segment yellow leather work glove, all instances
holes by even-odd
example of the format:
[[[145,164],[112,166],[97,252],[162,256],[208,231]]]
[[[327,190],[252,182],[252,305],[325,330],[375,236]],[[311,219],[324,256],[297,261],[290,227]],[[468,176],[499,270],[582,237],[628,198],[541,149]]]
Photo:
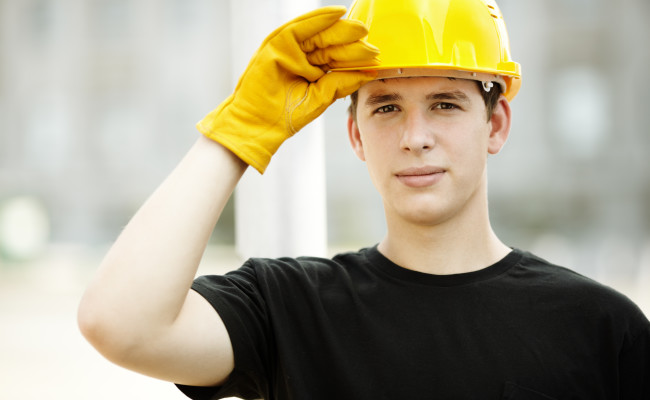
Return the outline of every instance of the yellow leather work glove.
[[[321,114],[337,99],[347,96],[375,77],[375,73],[354,71],[328,72],[331,68],[356,67],[377,65],[378,50],[362,41],[367,34],[366,28],[361,22],[341,19],[347,10],[341,6],[331,6],[315,10],[291,21],[277,29],[266,38],[251,60],[232,94],[222,103],[197,124],[198,130],[207,137],[220,143],[261,173],[265,170],[272,156],[284,141]]]

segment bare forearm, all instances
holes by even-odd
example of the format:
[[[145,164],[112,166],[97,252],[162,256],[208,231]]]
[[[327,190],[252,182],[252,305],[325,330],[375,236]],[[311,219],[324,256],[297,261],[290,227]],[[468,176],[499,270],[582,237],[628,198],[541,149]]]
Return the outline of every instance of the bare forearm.
[[[196,127],[214,143],[202,137],[175,170],[132,219],[106,257],[95,280],[88,289],[80,306],[79,319],[82,332],[99,351],[114,362],[149,375],[188,384],[216,384],[224,381],[234,368],[234,355],[229,331],[221,318],[204,298],[189,289],[210,235],[231,193],[246,167],[240,158],[261,172],[265,170],[271,157],[282,143],[319,115],[338,98],[346,96],[374,78],[374,74],[357,71],[330,72],[338,66],[376,65],[378,50],[362,42],[368,30],[356,21],[340,20],[346,11],[345,7],[331,6],[315,10],[284,24],[264,41],[244,73],[233,94],[205,117]],[[216,142],[226,145],[231,153]]]
[[[146,202],[127,225],[103,261],[95,279],[88,289],[81,304],[80,315],[91,319],[102,318],[108,321],[117,329],[132,329],[161,327],[172,323],[180,311],[212,231],[228,199],[246,167],[239,159],[216,143],[201,136],[182,161]],[[97,321],[91,321],[90,325],[94,327]]]

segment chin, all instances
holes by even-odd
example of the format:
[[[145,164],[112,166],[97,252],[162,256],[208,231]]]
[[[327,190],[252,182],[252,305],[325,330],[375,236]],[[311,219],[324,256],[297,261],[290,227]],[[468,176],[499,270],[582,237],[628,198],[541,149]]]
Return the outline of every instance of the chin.
[[[441,225],[451,219],[451,215],[444,213],[426,213],[428,214],[408,215],[404,216],[404,219],[414,225],[430,227]]]
[[[436,204],[430,201],[425,204],[413,204],[402,207],[400,212],[398,212],[399,218],[411,224],[425,226],[433,226],[441,224],[452,218],[455,212],[447,207],[442,207],[439,205],[433,205]]]

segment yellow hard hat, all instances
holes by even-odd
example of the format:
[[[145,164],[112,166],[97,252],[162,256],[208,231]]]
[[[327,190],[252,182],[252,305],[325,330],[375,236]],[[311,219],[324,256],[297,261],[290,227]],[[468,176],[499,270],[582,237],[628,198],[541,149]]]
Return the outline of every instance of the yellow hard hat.
[[[508,36],[502,14],[494,0],[355,0],[346,18],[363,22],[370,29],[366,41],[380,49],[380,64],[366,69],[379,70],[378,79],[409,76],[446,76],[483,81],[485,89],[489,90],[492,81],[497,81],[502,87],[502,92],[508,100],[512,100],[520,88],[521,82],[520,65],[511,59]]]

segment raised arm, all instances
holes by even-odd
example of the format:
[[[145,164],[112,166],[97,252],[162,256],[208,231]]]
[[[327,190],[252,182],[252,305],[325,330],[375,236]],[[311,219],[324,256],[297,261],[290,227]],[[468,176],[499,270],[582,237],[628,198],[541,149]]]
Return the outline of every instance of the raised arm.
[[[373,76],[358,72],[327,72],[332,67],[374,64],[377,51],[359,40],[367,34],[362,24],[339,19],[345,12],[344,7],[325,7],[295,19],[274,31],[262,44],[242,76],[233,94],[197,125],[203,134],[180,163],[135,215],[109,251],[83,297],[79,309],[79,324],[83,334],[105,357],[120,365],[147,375],[183,384],[208,386],[222,383],[234,368],[233,353],[228,334],[220,318],[208,303],[190,288],[211,233],[231,193],[249,164],[262,173],[281,143],[323,112],[336,99],[350,94]]]
[[[233,364],[232,353],[228,336],[213,309],[189,289],[214,226],[246,165],[222,146],[204,137],[200,137],[182,161],[133,217],[105,257],[93,281],[86,290],[79,309],[79,323],[83,334],[96,349],[110,360],[122,366],[161,379],[198,384],[214,384],[229,373]],[[201,373],[200,364],[213,366],[218,375]]]

